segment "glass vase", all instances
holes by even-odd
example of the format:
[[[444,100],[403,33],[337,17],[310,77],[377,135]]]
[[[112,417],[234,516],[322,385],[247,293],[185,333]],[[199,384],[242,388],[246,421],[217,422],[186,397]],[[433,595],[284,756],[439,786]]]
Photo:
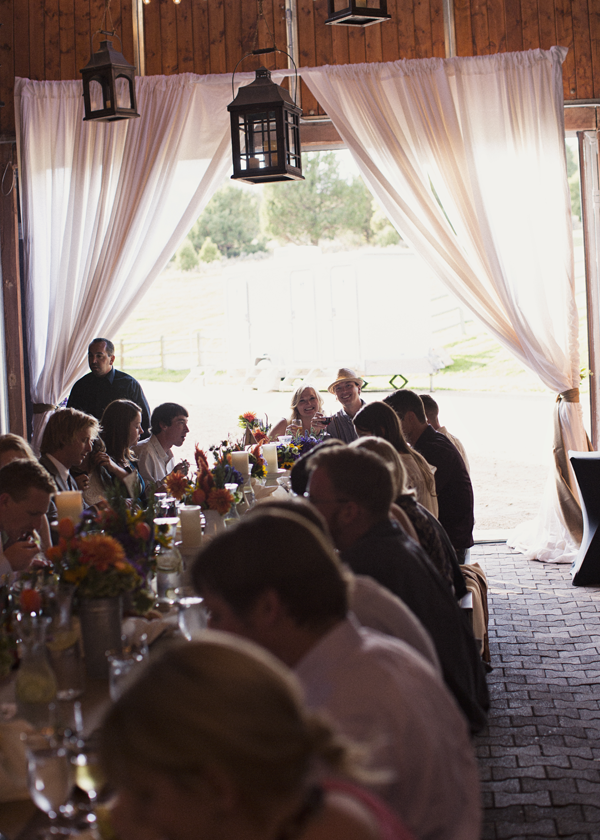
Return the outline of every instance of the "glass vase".
[[[16,617],[16,628],[20,643],[20,662],[15,685],[18,715],[37,728],[50,726],[53,722],[53,714],[57,693],[57,681],[49,661],[46,646],[46,632],[52,618],[31,613],[19,613]]]

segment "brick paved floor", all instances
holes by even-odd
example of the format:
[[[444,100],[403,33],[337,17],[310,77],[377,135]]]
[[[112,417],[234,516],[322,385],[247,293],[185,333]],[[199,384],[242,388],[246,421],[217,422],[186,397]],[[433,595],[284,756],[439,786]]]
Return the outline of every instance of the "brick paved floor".
[[[479,545],[472,549],[472,559],[480,563],[487,573],[489,587],[490,641],[493,670],[488,676],[492,704],[488,727],[474,740],[481,767],[483,800],[485,809],[483,840],[506,838],[546,838],[567,837],[579,840],[600,839],[600,589],[572,587],[569,567],[528,561],[503,545]]]

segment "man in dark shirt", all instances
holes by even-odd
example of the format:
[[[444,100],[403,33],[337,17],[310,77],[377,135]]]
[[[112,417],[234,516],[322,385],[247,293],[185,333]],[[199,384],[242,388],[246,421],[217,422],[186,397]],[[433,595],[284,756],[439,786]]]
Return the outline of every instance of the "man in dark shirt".
[[[145,438],[149,435],[150,415],[148,404],[140,384],[131,376],[115,369],[113,365],[115,359],[113,343],[106,338],[94,338],[88,349],[88,359],[91,372],[80,379],[73,385],[66,407],[78,409],[100,420],[105,407],[115,400],[124,399],[130,400],[140,407],[142,418],[141,423]]]
[[[414,391],[399,390],[386,397],[384,401],[394,409],[401,422],[404,435],[409,444],[425,458],[432,466],[436,467],[435,480],[439,510],[438,519],[445,529],[456,552],[460,563],[464,561],[466,552],[473,544],[474,508],[473,490],[469,474],[463,459],[458,450],[445,435],[435,431],[432,426],[428,424],[422,400]]]
[[[415,613],[431,636],[442,668],[444,679],[469,721],[473,732],[485,725],[489,698],[480,656],[471,628],[456,601],[447,582],[442,578],[425,553],[388,515],[394,494],[391,473],[387,464],[376,453],[350,447],[340,446],[322,449],[310,461],[309,500],[324,517],[341,558],[354,573],[371,577],[394,593]]]

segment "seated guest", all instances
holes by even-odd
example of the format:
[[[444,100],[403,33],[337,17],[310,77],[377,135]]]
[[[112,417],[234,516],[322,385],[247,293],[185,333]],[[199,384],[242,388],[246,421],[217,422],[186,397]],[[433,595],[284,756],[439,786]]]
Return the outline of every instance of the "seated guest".
[[[99,427],[98,421],[92,416],[71,408],[63,408],[56,411],[51,415],[44,430],[40,447],[41,453],[40,462],[52,476],[60,492],[78,490],[77,483],[70,473],[71,468],[79,468],[84,458],[92,450],[92,440],[98,435]]]
[[[442,434],[436,431],[428,424],[422,401],[414,391],[398,390],[385,398],[385,402],[393,408],[400,420],[405,438],[411,446],[423,455],[427,462],[436,468],[435,481],[439,507],[438,518],[446,531],[457,554],[459,562],[464,562],[468,549],[473,545],[474,509],[473,490],[469,474],[462,457],[454,445]]]
[[[436,517],[438,513],[438,504],[434,476],[434,471],[422,455],[407,445],[397,416],[393,409],[381,401],[377,401],[363,407],[354,418],[354,424],[359,436],[376,436],[389,442],[397,450],[407,474],[407,482],[410,489],[414,489],[418,501]]]
[[[99,457],[101,457],[106,453],[106,449],[103,440],[99,437],[92,442],[92,450],[84,459],[81,465],[81,469],[84,473],[87,479],[86,485],[83,494],[84,507],[89,508],[95,508],[101,502],[106,500],[107,489],[112,483],[112,477],[106,468],[97,463]]]
[[[29,444],[20,435],[9,433],[0,436],[0,469],[15,460],[23,459],[27,459],[38,462]],[[49,547],[52,543],[47,515],[43,516],[39,533],[40,541],[40,545],[42,549]],[[4,549],[6,558],[10,561],[10,555],[13,550],[18,552],[18,545],[14,548],[5,544]]]
[[[407,478],[403,463],[395,449],[386,441],[381,438],[371,437],[361,437],[350,445],[354,448],[367,448],[379,455],[393,468],[394,488],[394,500],[391,513],[400,523],[404,529],[423,549],[438,571],[447,580],[458,600],[468,592],[456,554],[442,525],[428,510],[415,499],[414,491],[407,488],[406,483]]]
[[[301,497],[306,491],[308,484],[310,459],[318,451],[327,448],[344,445],[340,440],[330,437],[326,437],[307,452],[299,457],[294,463],[290,475],[292,492]]]
[[[40,551],[40,547],[35,537],[35,532],[39,533],[50,503],[51,495],[57,490],[52,477],[37,461],[29,459],[17,459],[0,468],[0,530],[2,534],[2,547],[0,551],[0,575],[23,571],[29,567],[33,559]],[[4,546],[9,547],[5,552]]]
[[[320,530],[295,514],[271,511],[254,513],[201,550],[192,569],[193,584],[205,599],[210,626],[256,641],[293,669],[301,681],[309,707],[327,712],[343,734],[372,748],[372,769],[388,772],[376,788],[406,823],[417,838],[465,840],[479,838],[480,816],[478,773],[465,722],[442,681],[428,663],[404,643],[358,625],[348,617],[347,582],[336,555]]]
[[[309,499],[323,515],[342,560],[357,574],[369,575],[402,599],[420,620],[432,637],[443,671],[444,679],[476,732],[485,724],[489,698],[482,665],[473,633],[448,584],[435,568],[423,550],[405,535],[401,528],[388,517],[394,493],[392,474],[386,463],[374,453],[350,447],[337,447],[317,453],[310,463]]]
[[[148,484],[160,484],[166,476],[175,469],[180,470],[187,468],[187,462],[183,461],[175,467],[175,460],[171,447],[180,447],[184,442],[189,430],[187,423],[188,419],[188,412],[183,406],[173,403],[163,403],[153,410],[151,420],[151,437],[138,443],[134,450],[136,456],[138,460],[137,467],[144,480]]]
[[[291,673],[262,649],[225,634],[205,632],[200,640],[174,648],[155,661],[109,710],[100,732],[100,753],[105,772],[118,794],[111,815],[118,835],[131,840],[162,837],[183,840],[345,840],[411,840],[412,836],[381,802],[353,782],[340,779],[357,773],[347,747],[326,722],[305,708],[300,690]]]
[[[115,352],[113,343],[105,338],[94,338],[88,347],[88,361],[91,372],[74,383],[66,406],[86,412],[100,420],[105,409],[111,402],[122,399],[130,400],[141,408],[143,437],[147,437],[149,426],[149,408],[141,386],[133,377],[114,368]]]
[[[368,576],[355,574],[346,566],[344,570],[348,581],[349,609],[362,625],[399,639],[413,648],[432,664],[437,673],[442,674],[435,648],[430,636],[421,623],[407,606],[387,589]],[[252,509],[252,513],[266,513],[273,510],[286,511],[302,516],[322,531],[328,541],[332,541],[325,520],[315,507],[302,498],[290,496],[287,500],[267,500]]]
[[[109,404],[102,415],[101,426],[101,437],[106,448],[105,453],[99,452],[96,456],[95,461],[97,466],[104,467],[111,477],[113,483],[119,481],[124,484],[130,497],[135,500],[143,498],[145,487],[145,483],[136,466],[136,461],[133,449],[139,441],[141,430],[141,411],[138,405],[129,400],[117,400]]]
[[[342,407],[332,418],[327,427],[328,434],[332,437],[348,443],[357,438],[357,433],[353,423],[353,418],[365,403],[360,396],[364,380],[352,370],[347,368],[341,368],[334,382],[329,385],[328,391],[334,395]]]
[[[302,384],[297,388],[292,397],[291,404],[292,414],[289,420],[284,418],[277,423],[270,433],[270,439],[276,441],[278,437],[288,434],[300,434],[304,436],[318,434],[326,429],[326,425],[320,422],[322,416],[323,400],[316,388]]]
[[[459,439],[450,433],[445,426],[441,425],[439,419],[439,407],[437,402],[432,398],[430,394],[421,394],[420,397],[423,403],[428,423],[431,425],[434,430],[443,434],[451,441],[461,454],[465,463],[466,467],[470,474],[470,468],[465,448]]]

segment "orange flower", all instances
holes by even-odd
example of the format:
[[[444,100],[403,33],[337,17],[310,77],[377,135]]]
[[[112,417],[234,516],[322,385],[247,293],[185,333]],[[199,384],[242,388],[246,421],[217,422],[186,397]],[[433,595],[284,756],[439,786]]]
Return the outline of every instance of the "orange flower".
[[[63,549],[58,545],[56,546],[49,546],[45,551],[46,558],[53,563],[59,563],[63,556]]]
[[[20,600],[21,608],[26,612],[37,612],[40,610],[42,603],[41,595],[36,589],[27,588],[22,590]]]
[[[201,488],[197,488],[192,494],[191,498],[192,504],[202,506],[206,501],[206,494]]]
[[[198,443],[195,446],[195,458],[198,470],[200,470],[203,472],[209,472],[208,461],[207,456],[203,450],[199,448]]]
[[[71,539],[74,535],[75,532],[74,525],[71,519],[67,518],[64,518],[59,521],[58,526],[58,530],[59,536],[67,540]]]
[[[211,510],[215,510],[222,515],[228,512],[234,500],[232,494],[226,488],[217,488],[213,487],[208,496],[208,506]]]
[[[93,534],[80,541],[80,561],[82,565],[92,566],[101,572],[106,571],[118,562],[125,560],[125,553],[123,548],[119,542],[110,536],[99,534]]]
[[[249,411],[242,414],[242,418],[248,423],[253,424],[257,421],[257,414],[251,411]]]
[[[173,472],[165,478],[165,485],[168,491],[175,499],[180,500],[185,494],[188,487],[188,481],[187,476],[177,472]]]
[[[259,429],[253,431],[254,437],[258,445],[269,441],[269,437],[267,433]]]

